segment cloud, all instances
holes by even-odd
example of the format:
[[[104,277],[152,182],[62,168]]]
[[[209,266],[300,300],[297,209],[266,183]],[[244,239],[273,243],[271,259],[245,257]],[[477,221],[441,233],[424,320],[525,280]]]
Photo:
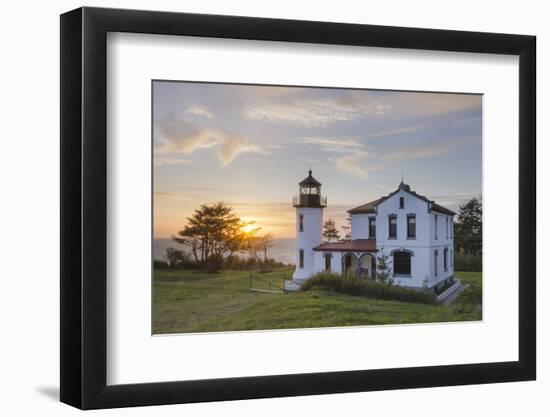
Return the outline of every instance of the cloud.
[[[160,153],[155,153],[154,160],[154,166],[173,165],[190,164],[195,162],[179,155],[164,154]]]
[[[431,157],[445,154],[453,150],[457,145],[456,143],[443,143],[439,144],[435,144],[422,147],[412,148],[405,148],[398,151],[391,152],[385,155],[385,159],[391,161],[399,161],[415,159],[429,158]]]
[[[179,200],[189,201],[191,200],[189,197],[185,196],[181,193],[173,192],[167,192],[159,191],[154,193],[155,198],[163,198]]]
[[[198,116],[204,117],[208,119],[210,119],[214,118],[214,113],[211,112],[206,106],[198,105],[191,105],[186,108],[186,113]]]
[[[222,143],[216,148],[219,160],[222,162],[222,166],[226,166],[230,164],[235,158],[239,154],[247,152],[266,153],[266,152],[256,145],[247,143],[243,137],[237,136],[226,136]]]
[[[214,129],[207,129],[201,128],[187,121],[179,119],[174,116],[170,116],[162,121],[155,123],[155,165],[163,165],[167,163],[187,163],[192,161],[181,157],[181,155],[189,155],[199,149],[215,148],[219,160],[223,166],[229,165],[235,158],[239,154],[248,152],[267,153],[264,149],[257,145],[249,143],[247,139],[241,136],[228,134]]]
[[[185,120],[182,120],[172,115],[161,121],[155,123],[155,144],[158,151],[163,152],[172,152],[177,153],[190,154],[201,148],[210,148],[220,143],[223,139],[219,133],[213,130],[205,129],[199,127]]]
[[[370,138],[374,138],[390,136],[398,135],[406,133],[408,133],[420,130],[426,128],[426,125],[414,125],[416,126],[411,126],[407,127],[392,129],[379,132],[370,134],[367,136]]]
[[[303,137],[298,139],[300,142],[311,144],[320,145],[323,147],[334,147],[343,148],[348,151],[355,148],[362,148],[364,145],[355,139],[345,138],[333,138],[311,137]]]
[[[367,152],[361,151],[354,153],[350,154],[330,160],[335,163],[336,169],[341,172],[348,175],[359,178],[364,179],[368,178],[368,173],[366,169],[361,166],[361,164],[368,156]]]
[[[288,123],[302,127],[324,127],[333,122],[354,120],[369,115],[379,115],[384,114],[390,110],[391,106],[381,103],[376,99],[370,97],[367,92],[352,91],[343,95],[312,98],[306,98],[294,95],[273,96],[270,100],[260,101],[246,106],[243,113],[245,118],[251,120],[259,120],[271,122]]]
[[[478,94],[460,94],[438,93],[424,93],[400,92],[388,97],[389,101],[397,113],[421,116],[443,114],[458,111],[477,109],[481,110],[482,102],[482,96]]]

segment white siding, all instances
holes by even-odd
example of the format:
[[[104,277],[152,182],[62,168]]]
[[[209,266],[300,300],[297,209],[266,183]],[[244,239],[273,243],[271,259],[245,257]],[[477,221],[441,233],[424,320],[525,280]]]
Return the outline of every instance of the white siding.
[[[369,217],[376,217],[376,214],[351,214],[351,228],[352,226],[351,235],[353,240],[358,239],[365,239],[369,238]]]
[[[452,216],[434,212],[429,212],[427,202],[410,194],[404,190],[400,191],[378,206],[377,225],[377,248],[389,254],[394,250],[411,250],[414,254],[411,258],[411,278],[393,277],[396,283],[403,286],[422,287],[425,283],[430,287],[453,275],[454,270],[450,258],[452,248],[454,255],[453,241],[454,231],[451,235]],[[407,214],[416,214],[416,239],[407,238]],[[397,239],[389,239],[389,214],[397,215]],[[446,246],[449,251],[449,259],[447,271],[444,270],[443,250]],[[434,254],[435,249],[439,251],[438,262],[438,275],[435,277]],[[438,225],[438,240],[435,239],[435,217],[436,213]],[[447,238],[445,226],[445,218],[449,219],[449,237]],[[400,197],[404,197],[404,208],[400,208]]]
[[[293,276],[293,280],[298,281],[309,278],[315,272],[315,264],[313,247],[322,243],[323,208],[305,208],[301,207],[296,209],[296,268]],[[299,255],[300,249],[304,249],[304,267],[300,269]],[[303,231],[299,231],[300,215],[303,215]]]

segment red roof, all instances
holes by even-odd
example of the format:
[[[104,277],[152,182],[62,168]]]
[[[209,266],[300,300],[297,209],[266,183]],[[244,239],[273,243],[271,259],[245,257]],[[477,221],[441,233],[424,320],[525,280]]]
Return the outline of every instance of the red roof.
[[[376,252],[376,239],[354,239],[356,240],[341,242],[329,243],[325,243],[317,246],[312,249],[318,251],[331,251],[354,252]]]

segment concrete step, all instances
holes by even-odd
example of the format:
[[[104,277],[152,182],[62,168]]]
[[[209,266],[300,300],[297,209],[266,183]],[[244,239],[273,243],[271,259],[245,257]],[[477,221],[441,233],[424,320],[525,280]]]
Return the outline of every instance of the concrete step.
[[[469,285],[463,285],[458,279],[453,285],[446,290],[435,299],[437,304],[447,305],[453,303],[462,293]]]

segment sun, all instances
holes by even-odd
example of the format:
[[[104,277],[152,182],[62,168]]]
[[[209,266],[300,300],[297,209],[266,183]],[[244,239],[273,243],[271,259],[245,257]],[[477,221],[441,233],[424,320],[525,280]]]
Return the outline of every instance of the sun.
[[[250,234],[254,229],[254,225],[250,223],[242,227],[242,232],[246,234]]]

